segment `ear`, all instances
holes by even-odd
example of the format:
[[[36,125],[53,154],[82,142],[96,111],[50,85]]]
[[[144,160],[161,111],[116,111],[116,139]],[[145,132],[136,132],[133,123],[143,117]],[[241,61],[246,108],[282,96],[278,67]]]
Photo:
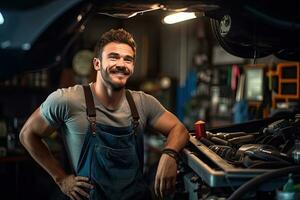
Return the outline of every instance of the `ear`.
[[[96,71],[100,70],[101,68],[101,62],[99,58],[93,58],[93,66]]]

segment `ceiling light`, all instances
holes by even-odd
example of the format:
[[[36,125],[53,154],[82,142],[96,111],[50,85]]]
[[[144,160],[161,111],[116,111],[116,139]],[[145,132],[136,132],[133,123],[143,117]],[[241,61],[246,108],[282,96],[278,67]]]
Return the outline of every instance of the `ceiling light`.
[[[192,19],[196,18],[196,14],[193,12],[177,12],[179,13],[172,14],[165,17],[164,16],[163,23],[169,24],[172,24],[184,21],[191,19]]]
[[[0,11],[0,24],[1,26],[4,22],[4,19],[2,13]]]

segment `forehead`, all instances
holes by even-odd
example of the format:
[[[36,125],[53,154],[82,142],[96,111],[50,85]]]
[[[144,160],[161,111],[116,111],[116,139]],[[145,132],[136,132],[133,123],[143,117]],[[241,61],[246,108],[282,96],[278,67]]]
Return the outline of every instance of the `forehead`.
[[[103,53],[104,55],[106,54],[113,53],[111,52],[117,53],[121,55],[127,55],[134,56],[134,52],[132,48],[127,44],[123,43],[111,42],[107,44],[106,44],[103,49]]]

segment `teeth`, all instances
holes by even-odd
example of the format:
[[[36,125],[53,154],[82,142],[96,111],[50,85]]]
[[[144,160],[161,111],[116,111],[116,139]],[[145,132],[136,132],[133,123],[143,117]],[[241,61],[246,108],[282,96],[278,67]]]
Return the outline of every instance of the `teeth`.
[[[128,74],[121,72],[111,72],[111,74],[120,75],[128,75]]]
[[[120,74],[129,75],[130,73],[126,71],[117,71],[113,70],[109,72],[112,74]]]

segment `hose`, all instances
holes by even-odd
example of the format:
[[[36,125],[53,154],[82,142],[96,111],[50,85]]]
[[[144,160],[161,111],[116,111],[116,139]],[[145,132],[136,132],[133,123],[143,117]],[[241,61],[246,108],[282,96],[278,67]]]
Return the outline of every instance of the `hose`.
[[[248,5],[247,4],[244,8],[248,11],[255,15],[256,17],[260,18],[260,19],[265,21],[270,24],[273,25],[277,26],[279,28],[283,28],[289,30],[299,30],[300,28],[300,24],[298,23],[285,20],[278,19],[274,17],[268,15]]]
[[[248,192],[253,189],[255,189],[262,183],[266,181],[274,178],[278,178],[284,175],[286,175],[290,173],[300,173],[300,167],[299,165],[297,166],[292,166],[284,168],[283,168],[262,174],[250,180],[241,186],[233,193],[231,195],[227,200],[239,200]]]

